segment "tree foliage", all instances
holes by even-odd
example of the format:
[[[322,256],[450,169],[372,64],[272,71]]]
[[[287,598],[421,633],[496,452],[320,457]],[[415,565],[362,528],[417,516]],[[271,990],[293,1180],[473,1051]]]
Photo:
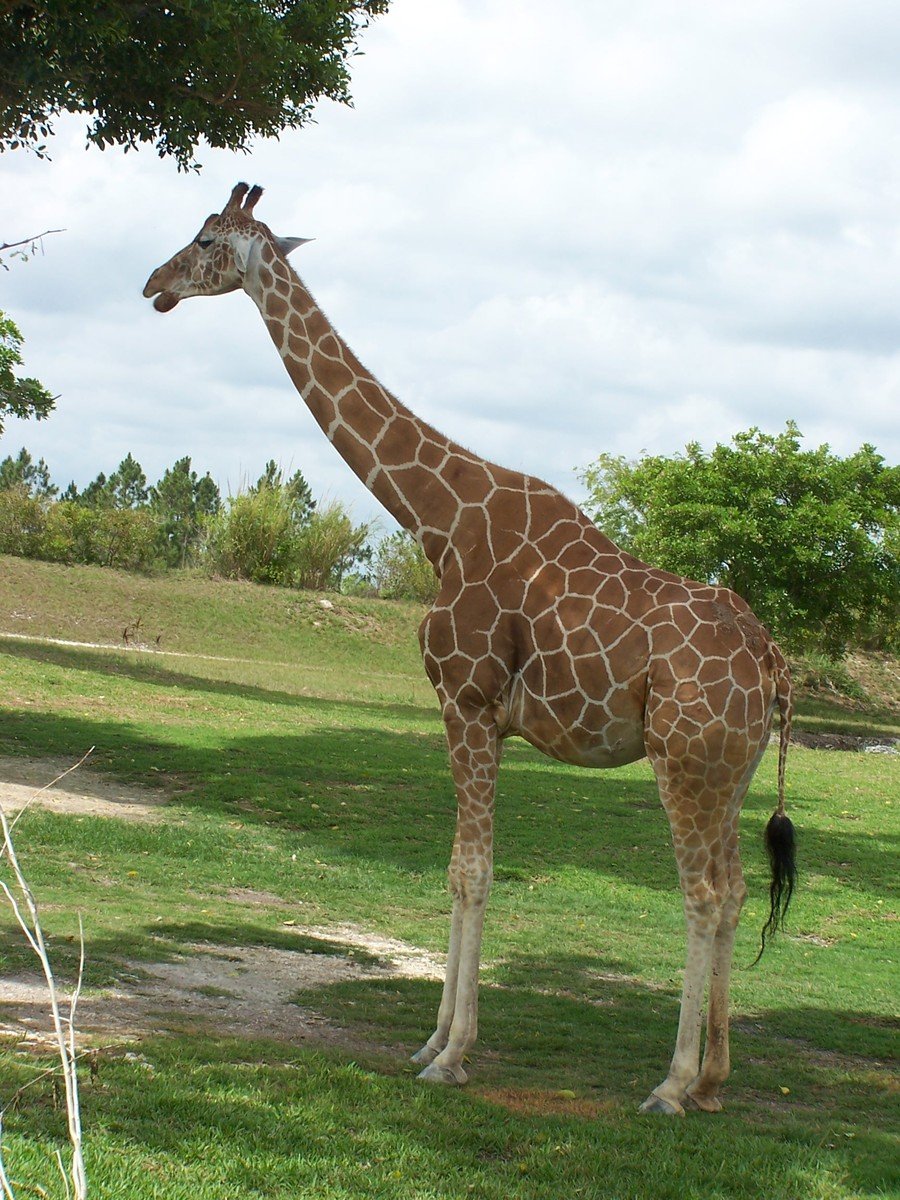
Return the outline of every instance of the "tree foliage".
[[[55,398],[37,379],[17,377],[15,369],[23,364],[21,350],[23,338],[15,323],[0,311],[0,435],[4,431],[4,416],[11,415],[22,418],[33,417],[38,420],[46,418],[55,406]]]
[[[129,451],[109,478],[102,472],[80,492],[74,482],[70,483],[62,497],[90,508],[95,507],[122,509],[138,509],[147,503],[149,495],[146,474]]]
[[[404,530],[400,530],[382,539],[376,550],[374,560],[374,583],[378,595],[386,599],[400,599],[417,601],[424,604],[433,603],[438,591],[438,581],[430,562],[411,534]]]
[[[258,583],[290,586],[297,567],[297,536],[301,523],[295,519],[293,498],[284,487],[265,485],[232,496],[208,528],[204,557],[206,566],[215,573],[226,578],[239,578]]]
[[[251,494],[259,493],[267,489],[284,492],[286,500],[290,503],[290,520],[297,526],[304,524],[312,514],[316,507],[309,484],[300,470],[296,470],[291,476],[287,477],[284,469],[273,460],[268,460],[262,475],[249,490]]]
[[[48,465],[42,457],[36,464],[31,455],[24,446],[15,458],[8,456],[0,462],[0,491],[23,486],[29,495],[37,497],[49,497],[57,494],[58,488],[52,483]]]
[[[161,525],[163,555],[167,564],[174,567],[185,567],[191,552],[199,543],[205,520],[215,515],[221,507],[221,499],[218,487],[208,473],[201,477],[191,467],[191,457],[185,456],[178,460],[149,492],[150,505]]]
[[[151,488],[141,466],[129,452],[109,478],[102,472],[80,492],[73,481],[59,499],[44,460],[35,463],[25,450],[0,462],[0,553],[71,563],[88,563],[136,570],[197,565],[224,577],[312,590],[339,590],[351,571],[359,570],[366,586],[372,557],[370,525],[354,523],[346,507],[335,501],[319,508],[301,471],[288,475],[272,460],[255,484],[222,504],[219,489],[208,473],[200,478],[188,456],[180,457]]]
[[[299,588],[324,591],[339,591],[345,576],[359,566],[368,564],[372,555],[368,545],[372,529],[368,524],[354,525],[347,508],[338,501],[332,501],[313,512],[299,532],[297,549],[298,567],[292,582]]]
[[[54,116],[64,111],[93,115],[87,138],[96,146],[154,144],[160,156],[172,155],[182,168],[191,166],[201,137],[214,147],[245,150],[254,136],[271,136],[306,123],[318,98],[349,102],[348,59],[356,53],[359,33],[372,17],[385,11],[389,0],[174,0],[162,5],[135,0],[8,0],[0,5],[0,149],[27,146],[43,154]]]
[[[67,564],[86,563],[132,570],[147,570],[159,560],[159,525],[148,509],[118,509],[106,507],[89,507],[67,499],[51,502],[47,496],[34,494],[22,483],[0,490],[0,552]]]
[[[826,445],[804,451],[798,427],[791,422],[781,434],[768,435],[753,427],[707,453],[694,442],[680,456],[648,456],[636,462],[604,454],[581,474],[589,493],[588,509],[598,524],[620,547],[655,565],[692,578],[723,584],[740,594],[785,644],[794,649],[817,647],[835,654],[852,642],[873,642],[894,649],[900,638],[900,468],[889,466],[870,444],[843,459]]]
[[[367,562],[370,530],[366,525],[355,526],[343,504],[331,503],[318,511],[300,471],[287,481],[271,462],[257,485],[230,498],[219,514],[209,523],[203,561],[210,570],[225,577],[318,590],[339,590],[344,575],[359,563]]]

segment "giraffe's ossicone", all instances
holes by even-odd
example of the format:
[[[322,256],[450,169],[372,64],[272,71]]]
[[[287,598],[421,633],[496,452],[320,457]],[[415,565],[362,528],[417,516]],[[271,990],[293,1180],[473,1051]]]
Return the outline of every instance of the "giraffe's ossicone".
[[[262,189],[238,184],[222,212],[209,216],[192,242],[152,274],[143,292],[164,312],[186,297],[245,290],[256,304],[292,380],[321,428],[347,463],[402,526],[413,532],[434,567],[441,589],[419,632],[425,668],[441,704],[459,810],[449,872],[453,904],[446,976],[435,1031],[415,1056],[423,1079],[464,1083],[463,1058],[476,1038],[478,976],[483,919],[492,879],[492,831],[496,780],[503,739],[516,734],[560,761],[591,767],[614,767],[648,756],[671,828],[686,917],[688,950],[676,1047],[668,1075],[643,1104],[644,1111],[681,1113],[686,1106],[716,1111],[720,1086],[728,1074],[728,990],[734,935],[745,892],[738,846],[738,822],[743,799],[768,741],[773,711],[780,710],[779,801],[767,833],[774,874],[769,931],[783,915],[793,882],[793,830],[784,812],[784,770],[792,710],[789,672],[779,649],[744,601],[726,589],[687,580],[648,566],[620,550],[570,501],[547,483],[483,460],[419,420],[363,367],[324,315],[285,257],[304,239],[279,239],[252,214]],[[701,1011],[708,983],[707,1043],[700,1061]]]

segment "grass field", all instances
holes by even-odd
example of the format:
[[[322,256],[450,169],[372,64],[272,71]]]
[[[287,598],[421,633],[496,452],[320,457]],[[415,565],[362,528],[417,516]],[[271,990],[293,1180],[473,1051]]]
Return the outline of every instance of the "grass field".
[[[466,1090],[444,1091],[417,1085],[406,1058],[432,1030],[440,985],[430,978],[348,977],[297,993],[297,1004],[329,1020],[334,1037],[290,1043],[160,1013],[157,1025],[131,1039],[100,1037],[99,1070],[83,1073],[83,1117],[92,1197],[277,1198],[670,1197],[824,1200],[900,1195],[897,1078],[890,1068],[897,1041],[898,917],[896,888],[900,762],[896,757],[791,749],[787,801],[800,838],[801,882],[788,929],[752,971],[767,888],[760,832],[775,802],[774,753],[765,759],[745,808],[743,850],[751,894],[738,937],[732,1072],[724,1114],[673,1121],[639,1117],[635,1106],[664,1076],[674,1037],[684,946],[680,900],[666,825],[646,763],[604,774],[566,768],[513,741],[506,751],[498,798],[496,872],[486,931],[481,1027]],[[76,759],[93,745],[92,768],[122,785],[140,783],[174,796],[155,820],[139,821],[31,809],[17,828],[19,852],[41,905],[60,975],[73,971],[78,911],[85,920],[88,990],[99,1005],[159,963],[184,961],[204,947],[226,961],[239,949],[350,951],[307,931],[351,926],[442,953],[449,907],[444,884],[455,810],[436,706],[417,659],[414,607],[301,595],[182,576],[157,580],[1,558],[0,630],[19,637],[0,637],[0,755]],[[4,1120],[6,1157],[12,1178],[58,1195],[49,1149],[64,1145],[64,1121],[48,1080],[25,1090]],[[806,727],[862,733],[900,733],[890,708],[851,707],[820,697],[802,706]],[[29,1043],[9,1034],[0,1061],[0,1105],[38,1072],[43,1062]],[[1,917],[3,974],[17,979],[32,967],[10,918]],[[141,654],[121,644],[140,617],[139,636],[165,653]],[[46,643],[47,638],[119,644],[119,650]]]

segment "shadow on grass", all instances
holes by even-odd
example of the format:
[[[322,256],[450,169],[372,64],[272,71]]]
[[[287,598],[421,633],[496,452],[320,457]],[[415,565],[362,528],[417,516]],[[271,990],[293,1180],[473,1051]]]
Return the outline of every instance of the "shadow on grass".
[[[243,824],[304,833],[326,857],[383,863],[413,873],[445,869],[453,834],[455,800],[441,736],[376,728],[335,727],[298,730],[297,735],[273,734],[230,737],[209,745],[165,742],[132,723],[38,713],[5,712],[0,751],[79,757],[89,745],[97,746],[91,763],[116,775],[145,782],[178,780],[178,805],[204,813],[238,817]],[[508,887],[527,886],[532,879],[567,865],[666,893],[678,892],[667,824],[652,776],[590,771],[553,764],[522,743],[512,743],[508,756],[511,768],[501,772],[496,825],[497,879]],[[835,878],[841,884],[881,893],[892,887],[900,834],[885,834],[876,841],[865,832],[823,831],[810,827],[799,832],[801,870]],[[744,807],[744,832],[758,835],[775,805],[775,791],[756,786]],[[768,877],[761,853],[753,851],[744,865],[755,890]],[[148,837],[145,826],[140,833],[122,830],[121,838]]]
[[[491,974],[494,982],[482,985],[479,1015],[479,1041],[472,1053],[476,1079],[484,1084],[516,1084],[545,1088],[597,1089],[626,1101],[632,1088],[645,1093],[664,1076],[677,1028],[680,992],[650,986],[628,974],[625,965],[609,957],[542,956],[538,959],[516,957]],[[889,1065],[894,1059],[900,1023],[880,1015],[802,1006],[788,1009],[764,1009],[747,1018],[735,1017],[731,1052],[743,1087],[777,1105],[820,1104],[832,1109],[837,1102],[826,1095],[835,1078],[844,1074],[855,1101],[847,1097],[839,1101],[868,1114],[873,1096],[854,1092],[862,1080],[878,1080],[886,1102],[892,1082]],[[297,995],[301,1002],[382,1044],[393,1045],[404,1051],[417,1049],[432,1030],[441,985],[414,979],[344,981]],[[872,1124],[889,1129],[896,1118],[887,1102],[872,1114]],[[781,1099],[785,1079],[792,1081],[792,1102]]]
[[[62,668],[89,672],[106,676],[126,678],[142,684],[164,688],[177,687],[186,691],[286,706],[302,710],[310,707],[319,709],[335,705],[398,717],[439,720],[437,706],[383,701],[364,701],[351,698],[325,699],[255,685],[218,680],[168,668],[148,657],[130,658],[97,651],[16,642],[3,644],[3,652],[14,658],[22,658],[41,663],[51,663]],[[259,663],[260,674],[265,674],[266,664]]]
[[[225,1195],[248,1194],[265,1172],[266,1195],[288,1196],[315,1182],[317,1195],[454,1196],[545,1198],[555,1194],[628,1197],[828,1197],[891,1192],[893,1128],[886,1075],[875,1062],[836,1056],[817,1041],[819,1015],[800,1008],[756,1015],[751,1033],[738,1026],[733,1039],[735,1070],[721,1117],[693,1114],[679,1123],[638,1117],[636,1105],[663,1076],[677,1017],[677,999],[637,983],[594,979],[585,995],[553,995],[513,984],[483,989],[481,1041],[472,1054],[472,1083],[463,1093],[425,1087],[403,1077],[399,1061],[429,1033],[439,991],[437,984],[408,980],[342,984],[302,995],[303,1002],[398,1052],[399,1077],[334,1053],[327,1056],[268,1043],[193,1035],[142,1041],[139,1056],[103,1061],[97,1085],[85,1083],[83,1111],[94,1163],[106,1153],[166,1157],[168,1170],[206,1181],[205,1163]],[[60,1137],[60,1116],[39,1089],[29,1093],[7,1123],[8,1134],[52,1141]],[[587,980],[583,962],[558,960],[554,966],[578,984]],[[23,1067],[7,1062],[0,1066],[4,1092],[18,1083]],[[787,1040],[772,1029],[788,1017],[798,1036]],[[103,1178],[103,1194],[124,1194]],[[576,1093],[573,1102],[558,1099],[561,1090]],[[849,1014],[825,1013],[832,1025]],[[528,962],[515,968],[528,976]]]
[[[873,1128],[855,1142],[833,1141],[822,1127],[781,1119],[768,1125],[728,1115],[669,1122],[602,1110],[593,1120],[564,1116],[524,1116],[504,1110],[472,1091],[444,1091],[393,1079],[321,1055],[198,1037],[191,1043],[147,1042],[139,1061],[113,1060],[102,1065],[99,1084],[84,1088],[84,1112],[93,1178],[103,1195],[158,1196],[162,1171],[167,1197],[255,1196],[390,1197],[394,1200],[475,1195],[486,1200],[542,1200],[555,1195],[673,1200],[686,1196],[715,1200],[791,1200],[860,1195],[884,1181],[885,1136]],[[23,1128],[34,1141],[59,1139],[59,1116],[32,1091],[8,1125],[11,1139]]]

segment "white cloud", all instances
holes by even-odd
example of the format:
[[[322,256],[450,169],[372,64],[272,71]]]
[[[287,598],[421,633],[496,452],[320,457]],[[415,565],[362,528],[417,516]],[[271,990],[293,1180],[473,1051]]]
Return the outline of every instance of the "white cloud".
[[[49,165],[17,153],[1,161],[0,238],[66,225],[41,258],[3,275],[0,302],[23,327],[28,370],[62,395],[57,413],[42,424],[10,422],[0,456],[23,444],[49,460],[57,479],[84,482],[131,451],[154,477],[182,453],[233,487],[274,456],[303,469],[315,489],[351,499],[361,517],[376,508],[327,444],[292,389],[252,305],[241,295],[188,303],[162,318],[139,295],[149,271],[187,241],[240,177],[268,187],[259,214],[281,233],[315,237],[294,263],[365,364],[427,420],[487,457],[543,476],[577,494],[573,471],[599,453],[673,452],[695,438],[709,445],[755,423],[774,430],[792,416],[812,441],[827,440],[841,453],[873,441],[892,462],[900,459],[897,413],[900,250],[900,84],[895,73],[900,10],[882,0],[854,7],[826,0],[740,5],[654,0],[561,0],[551,8],[537,0],[395,0],[389,13],[369,30],[354,69],[355,108],[323,107],[311,128],[256,147],[251,157],[209,151],[201,176],[181,175],[151,153],[84,152],[80,121],[62,120]]]

